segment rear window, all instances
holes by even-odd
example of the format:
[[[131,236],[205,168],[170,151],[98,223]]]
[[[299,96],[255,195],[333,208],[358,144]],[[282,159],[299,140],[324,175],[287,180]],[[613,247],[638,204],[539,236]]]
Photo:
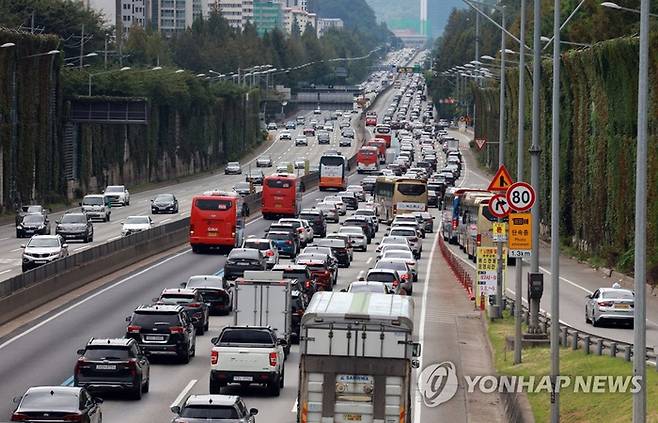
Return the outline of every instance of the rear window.
[[[414,237],[417,235],[415,231],[416,230],[411,229],[401,228],[396,228],[391,230],[390,235],[408,237]]]
[[[292,183],[290,180],[278,179],[268,179],[266,183],[266,185],[270,188],[287,189],[292,187]]]
[[[268,331],[258,330],[241,330],[226,330],[222,332],[219,342],[220,344],[224,343],[257,344],[272,344],[273,340],[272,337]]]
[[[23,398],[20,405],[21,409],[27,411],[50,411],[54,410],[68,412],[79,411],[79,397],[71,392],[58,392],[57,390],[53,390],[53,395],[49,392],[28,393]]]
[[[229,259],[240,258],[257,259],[259,258],[258,251],[255,251],[251,249],[247,250],[238,250],[234,249],[229,253],[228,257]]]
[[[422,184],[417,184],[401,183],[397,185],[397,191],[404,195],[415,196],[423,195],[426,191],[426,186]]]
[[[192,302],[196,299],[193,296],[185,295],[169,294],[165,294],[160,297],[159,301],[166,304],[171,304],[175,305],[180,304],[187,304]]]
[[[132,320],[132,324],[139,326],[150,327],[158,325],[169,326],[176,326],[180,324],[178,314],[172,313],[135,313]]]
[[[239,419],[240,417],[236,409],[232,406],[220,406],[192,405],[190,406],[186,406],[181,412],[180,416],[183,417],[195,419]]]
[[[196,208],[206,211],[215,211],[219,210],[222,211],[231,209],[233,205],[233,201],[229,200],[221,199],[197,199],[195,203]]]
[[[320,219],[320,215],[319,214],[305,213],[300,213],[299,217],[302,219],[308,220],[311,221],[319,220]]]
[[[275,240],[288,240],[290,239],[290,235],[289,234],[277,233],[271,233],[269,234],[268,235],[268,239]]]
[[[244,246],[246,248],[252,248],[257,249],[262,251],[264,250],[268,250],[270,247],[270,243],[265,241],[252,241],[246,240]]]
[[[110,348],[105,346],[101,347],[89,346],[85,352],[84,357],[89,360],[126,360],[133,357],[128,348],[122,347]]]
[[[601,298],[614,299],[619,299],[634,300],[634,296],[633,293],[625,291],[606,291],[601,293]]]
[[[310,278],[306,271],[287,271],[283,273],[283,277],[287,279],[294,279],[303,282]]]
[[[374,281],[385,282],[389,283],[395,281],[396,279],[395,275],[394,275],[390,273],[382,273],[376,272],[368,275],[367,278],[368,281]]]

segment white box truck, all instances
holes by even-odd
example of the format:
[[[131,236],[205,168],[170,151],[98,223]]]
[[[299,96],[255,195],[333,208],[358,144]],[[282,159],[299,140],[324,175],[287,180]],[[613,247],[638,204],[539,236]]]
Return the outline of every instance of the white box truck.
[[[283,271],[244,271],[244,277],[236,279],[234,297],[234,326],[268,326],[276,331],[278,338],[285,340],[284,354],[288,355],[290,350],[290,340],[292,332],[292,295],[291,280],[283,278]]]
[[[420,345],[412,341],[414,308],[413,299],[407,296],[368,293],[317,292],[302,318],[300,348],[300,370],[297,418],[297,423],[411,423],[411,369],[418,367],[418,361],[413,358],[420,354]]]

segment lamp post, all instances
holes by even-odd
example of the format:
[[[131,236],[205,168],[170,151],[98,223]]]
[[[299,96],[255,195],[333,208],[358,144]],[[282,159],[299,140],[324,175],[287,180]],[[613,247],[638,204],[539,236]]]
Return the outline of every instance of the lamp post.
[[[621,6],[616,3],[612,2],[604,2],[600,3],[601,6],[617,10],[625,11],[637,14],[642,14],[642,10],[635,9]],[[658,17],[658,15],[650,13],[648,13],[647,16],[652,17]]]
[[[91,72],[88,76],[88,96],[91,97],[92,95],[92,77],[100,75],[126,71],[131,69],[131,67],[123,67],[119,69],[118,69],[101,72],[92,74]]]
[[[17,141],[16,140],[17,110],[16,70],[16,58],[14,52],[14,57],[11,61],[11,68],[10,72],[11,76],[10,88],[11,90],[10,111],[10,125],[9,160],[9,201],[14,206],[16,188],[15,185],[15,153]],[[10,42],[0,45],[0,49],[7,49],[17,46],[13,43]],[[4,202],[4,195],[0,196],[0,201]],[[0,177],[4,177],[4,172],[0,172]],[[3,188],[4,184],[0,184],[0,190]],[[15,49],[11,51],[15,52]]]

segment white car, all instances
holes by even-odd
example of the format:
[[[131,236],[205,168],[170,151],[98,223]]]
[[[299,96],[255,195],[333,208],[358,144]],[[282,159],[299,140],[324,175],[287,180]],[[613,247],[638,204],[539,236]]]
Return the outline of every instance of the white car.
[[[233,174],[239,175],[243,173],[242,172],[241,166],[239,162],[228,162],[226,166],[225,165],[225,170],[224,172],[226,175]]]
[[[389,245],[382,251],[381,256],[377,259],[386,260],[404,260],[410,268],[415,281],[419,280],[418,279],[417,261],[414,259],[413,252],[409,249],[397,249],[393,248]]]
[[[422,240],[418,236],[418,231],[411,227],[399,226],[395,226],[390,229],[389,236],[397,236],[404,237],[408,240],[413,252],[414,252],[414,256],[418,259],[421,257],[422,251]]]
[[[151,229],[153,226],[153,222],[150,216],[130,216],[123,222],[122,226],[121,235],[126,236],[139,232]]]
[[[69,256],[68,250],[68,246],[64,241],[60,235],[35,235],[28,241],[27,245],[20,245],[23,250],[22,257],[22,271],[24,272],[44,264],[49,263],[57,259]]]
[[[300,241],[302,245],[314,242],[313,241],[314,234],[312,230],[308,224],[308,222],[302,219],[292,218],[281,218],[277,223],[289,223],[293,225],[296,229],[299,234]]]
[[[322,201],[326,203],[328,203],[335,204],[337,207],[340,215],[342,216],[346,215],[346,209],[347,211],[346,205],[343,201],[341,197],[337,196],[326,196]]]
[[[279,136],[279,140],[292,140],[292,136],[290,132],[288,131],[282,131]]]
[[[634,293],[630,290],[618,288],[599,288],[594,293],[586,296],[585,309],[585,317],[586,323],[590,323],[594,326],[600,326],[603,321],[614,321],[626,323],[632,328],[634,324]]]
[[[106,187],[106,189],[102,192],[111,204],[120,204],[123,206],[128,206],[130,203],[130,194],[127,188],[123,185],[112,185]]]
[[[272,167],[272,160],[270,156],[262,156],[258,158],[256,164],[257,167]]]
[[[365,201],[365,192],[362,186],[360,185],[351,185],[347,186],[346,191],[351,192],[353,192],[358,201]]]
[[[357,226],[342,226],[338,231],[339,234],[346,234],[348,235],[354,249],[358,248],[362,251],[367,251],[367,238],[361,227]]]
[[[98,194],[92,194],[85,196],[80,204],[82,212],[87,214],[86,215],[90,218],[100,219],[106,222],[110,220],[111,214],[111,205],[108,199],[104,195]]]
[[[308,140],[306,136],[302,136],[300,137],[296,137],[295,140],[295,146],[308,146]]]
[[[266,259],[268,269],[270,269],[279,263],[279,253],[277,248],[272,240],[264,238],[249,237],[243,241],[242,248],[251,248],[260,250],[263,255]]]
[[[410,247],[408,248],[411,248],[411,244],[405,236],[392,236],[388,235],[390,236],[385,236],[379,244],[378,242],[378,246],[376,249],[377,253],[378,252],[382,251],[382,248],[389,244],[393,244],[406,245]]]
[[[331,124],[325,124],[323,127],[324,130],[329,132],[333,132],[334,128],[335,127]]]

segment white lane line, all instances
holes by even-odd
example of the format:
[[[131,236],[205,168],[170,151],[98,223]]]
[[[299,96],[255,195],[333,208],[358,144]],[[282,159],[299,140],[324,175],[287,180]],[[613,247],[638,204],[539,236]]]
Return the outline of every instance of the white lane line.
[[[182,406],[183,403],[186,399],[189,394],[189,393],[196,383],[198,379],[192,379],[179,394],[172,404],[171,403],[170,408],[176,406]]]
[[[373,257],[369,257],[366,261],[367,264],[371,263]]]
[[[28,329],[7,340],[2,344],[0,344],[0,350],[1,350],[49,323],[57,318],[103,294],[121,285],[158,267],[183,255],[191,252],[191,249],[188,249],[172,256],[164,260],[154,264],[136,273],[126,277],[105,288],[100,290],[93,294],[75,303]]]
[[[0,238],[0,241],[8,240],[10,238],[6,237],[4,238]]]
[[[21,248],[17,248],[9,251],[12,252],[17,252],[23,249]]]
[[[291,409],[291,413],[296,413],[297,411],[298,403],[298,399],[295,399],[295,401],[292,408]]]
[[[121,238],[121,235],[117,235],[119,236],[112,237],[108,239],[108,243],[110,241],[118,240],[117,239]]]
[[[7,270],[0,271],[0,275],[3,274],[10,272],[12,269],[5,269]]]
[[[75,251],[79,251],[90,248],[93,246],[91,245],[86,245],[84,246],[79,247],[75,249],[73,250]]]
[[[427,306],[428,291],[430,286],[429,284],[433,260],[435,254],[439,231],[434,236],[432,241],[433,243],[429,258],[429,264],[426,273],[422,298],[419,331],[418,333],[420,345],[424,345],[424,336]],[[420,390],[415,390],[415,402],[414,423],[421,423],[421,416],[422,404]],[[423,353],[422,350],[419,358],[418,356],[419,365],[417,373],[417,378],[419,375],[423,368]]]
[[[168,222],[168,221],[172,220],[172,218],[168,218],[166,219],[165,219],[160,222],[161,224],[164,223]]]

